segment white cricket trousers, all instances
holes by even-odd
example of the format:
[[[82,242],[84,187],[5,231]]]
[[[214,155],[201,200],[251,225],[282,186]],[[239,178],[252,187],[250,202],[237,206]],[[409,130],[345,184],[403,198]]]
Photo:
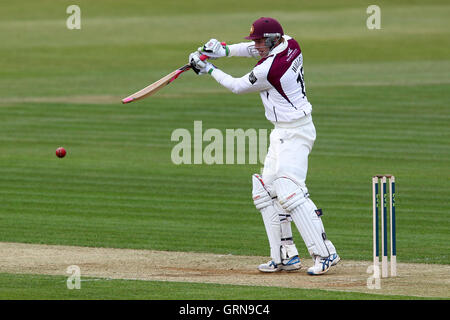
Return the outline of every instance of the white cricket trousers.
[[[310,114],[296,121],[287,123],[274,122],[275,127],[270,136],[270,143],[267,155],[265,159],[262,175],[262,179],[272,192],[275,191],[272,184],[275,179],[281,177],[287,177],[293,180],[303,189],[307,192],[306,183],[306,179],[308,168],[308,157],[316,138],[316,131]]]

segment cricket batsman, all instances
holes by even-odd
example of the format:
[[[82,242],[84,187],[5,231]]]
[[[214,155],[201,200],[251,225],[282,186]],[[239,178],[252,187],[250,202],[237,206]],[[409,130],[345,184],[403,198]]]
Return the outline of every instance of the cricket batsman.
[[[220,84],[234,93],[239,94],[259,91],[265,110],[265,117],[275,125],[270,137],[270,144],[264,164],[262,175],[252,175],[253,186],[252,195],[255,206],[261,213],[270,246],[271,261],[257,267],[262,272],[272,272],[296,270],[302,266],[292,237],[291,222],[293,220],[315,264],[306,271],[311,275],[325,274],[330,268],[338,263],[340,259],[332,242],[327,238],[321,218],[322,210],[318,209],[310,197],[305,183],[308,169],[308,157],[316,138],[316,133],[311,114],[312,106],[307,99],[304,80],[302,51],[296,40],[284,34],[282,26],[277,20],[263,16],[252,24],[249,36],[245,37],[249,42],[227,45],[213,38],[189,56],[189,62],[198,75],[209,74]],[[241,78],[234,78],[207,61],[200,60],[202,53],[213,59],[236,56],[247,57],[256,57],[261,58],[252,70]]]

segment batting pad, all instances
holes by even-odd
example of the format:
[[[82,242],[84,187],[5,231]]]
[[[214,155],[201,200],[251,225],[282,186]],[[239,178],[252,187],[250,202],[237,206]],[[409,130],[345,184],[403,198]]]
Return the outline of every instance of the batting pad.
[[[261,213],[269,241],[271,256],[272,260],[277,264],[281,263],[281,228],[279,219],[278,212],[273,205],[268,207],[261,209]]]
[[[260,210],[268,206],[272,206],[273,205],[273,201],[260,175],[256,174],[252,175],[252,183],[253,187],[252,192],[252,198],[257,209]]]
[[[316,213],[317,208],[309,197],[295,182],[288,178],[279,178],[274,181],[274,186],[278,196],[278,200],[283,208],[289,212],[305,243],[309,252],[313,256],[327,257],[331,254],[335,253],[336,251],[331,241],[327,240],[323,224],[321,219]]]
[[[289,213],[284,210],[276,199],[275,198],[273,202],[275,207],[278,212],[280,221],[281,229],[281,235],[282,245],[287,244],[289,245],[293,243],[291,224],[292,219]]]
[[[270,196],[266,188],[262,179],[258,174],[254,174],[252,177],[253,188],[252,193],[253,200],[256,207],[261,213],[268,238],[270,247],[271,257],[276,264],[281,263],[281,255],[280,251],[281,243],[281,228],[279,214],[279,209],[275,205],[275,201]]]

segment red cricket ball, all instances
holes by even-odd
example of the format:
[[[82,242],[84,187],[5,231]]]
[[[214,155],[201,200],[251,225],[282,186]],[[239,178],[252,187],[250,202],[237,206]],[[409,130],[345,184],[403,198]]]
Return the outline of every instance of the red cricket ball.
[[[62,147],[60,147],[56,149],[56,156],[60,157],[58,158],[63,158],[66,154],[66,150]]]

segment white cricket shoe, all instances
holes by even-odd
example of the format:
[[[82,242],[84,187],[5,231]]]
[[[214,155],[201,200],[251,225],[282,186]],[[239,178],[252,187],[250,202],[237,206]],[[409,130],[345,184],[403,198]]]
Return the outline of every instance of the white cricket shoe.
[[[331,266],[335,266],[340,260],[340,258],[336,253],[326,257],[324,257],[316,256],[314,262],[314,266],[308,268],[307,273],[311,275],[320,275],[325,273],[328,272],[331,267]]]
[[[278,272],[282,270],[281,265],[282,264],[277,264],[272,260],[264,264],[259,265],[258,268],[259,271],[268,273],[273,272]]]
[[[337,253],[331,255],[332,262],[331,266],[333,266],[337,265],[340,260],[341,260],[339,256],[338,257]]]
[[[297,256],[295,256],[290,259],[286,259],[282,261],[281,269],[287,271],[292,271],[297,270],[301,268],[301,262],[299,257]]]

